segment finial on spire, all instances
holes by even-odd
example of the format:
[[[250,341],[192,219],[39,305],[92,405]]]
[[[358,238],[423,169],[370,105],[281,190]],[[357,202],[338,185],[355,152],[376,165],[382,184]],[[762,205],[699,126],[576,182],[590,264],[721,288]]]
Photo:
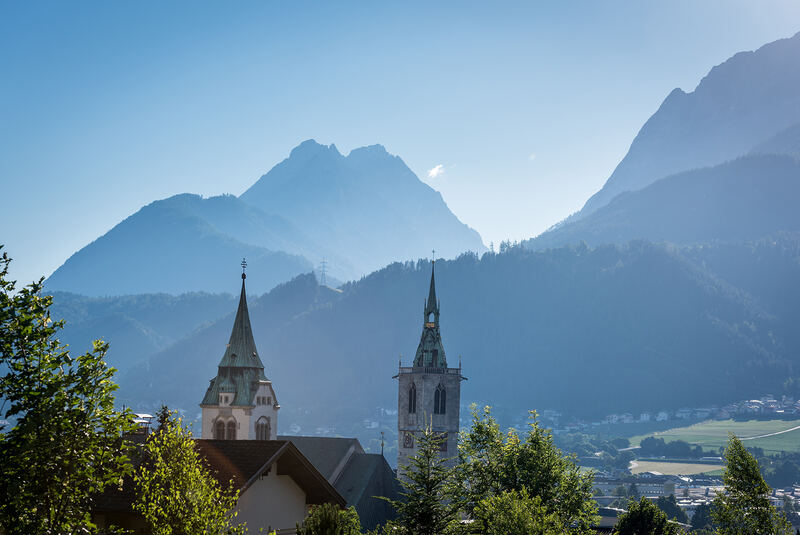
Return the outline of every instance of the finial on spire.
[[[435,249],[432,249],[432,262],[435,262],[436,257],[435,256]]]
[[[241,262],[242,272],[242,279],[244,279],[246,278],[246,274],[245,272],[247,265],[246,259],[244,257]]]

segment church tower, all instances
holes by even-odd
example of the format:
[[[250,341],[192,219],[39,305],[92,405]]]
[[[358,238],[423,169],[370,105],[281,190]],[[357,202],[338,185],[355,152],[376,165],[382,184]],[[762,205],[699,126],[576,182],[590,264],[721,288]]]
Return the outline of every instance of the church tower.
[[[242,285],[238,308],[230,338],[218,368],[217,376],[212,379],[200,406],[202,410],[202,439],[232,439],[273,440],[277,438],[277,421],[279,406],[271,382],[265,375],[263,363],[259,357],[253,337],[245,293],[246,263],[243,259]]]
[[[432,426],[434,432],[443,435],[445,439],[441,446],[441,456],[452,459],[457,455],[460,409],[460,388],[462,379],[460,363],[458,368],[448,368],[439,327],[440,304],[436,297],[435,282],[435,260],[432,265],[429,294],[425,302],[422,335],[414,358],[413,365],[408,367],[399,366],[398,425],[398,469],[401,470],[416,453],[416,436],[428,426]]]

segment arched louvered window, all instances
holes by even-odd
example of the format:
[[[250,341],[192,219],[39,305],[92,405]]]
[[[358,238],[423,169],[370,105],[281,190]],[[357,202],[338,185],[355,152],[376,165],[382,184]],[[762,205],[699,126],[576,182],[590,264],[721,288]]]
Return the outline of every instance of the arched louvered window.
[[[434,399],[434,414],[446,414],[446,390],[440,383],[435,390]]]
[[[228,440],[236,440],[236,429],[237,425],[235,420],[228,420],[226,427],[226,437],[224,437]]]
[[[220,440],[225,439],[225,423],[220,418],[215,422],[214,431],[214,438]]]
[[[256,428],[255,428],[257,440],[270,440],[271,431],[271,427],[270,418],[262,416],[256,423]]]
[[[417,394],[416,387],[413,382],[409,390],[408,411],[409,414],[416,414]]]

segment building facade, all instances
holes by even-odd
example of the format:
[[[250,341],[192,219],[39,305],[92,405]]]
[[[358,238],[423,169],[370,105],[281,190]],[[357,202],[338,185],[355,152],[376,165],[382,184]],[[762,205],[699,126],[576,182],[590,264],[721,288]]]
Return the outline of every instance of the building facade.
[[[277,436],[278,411],[280,407],[271,381],[267,378],[254,341],[247,304],[245,289],[246,276],[243,272],[240,299],[231,335],[223,356],[219,364],[217,376],[212,379],[200,405],[202,410],[202,438],[221,440],[274,440]]]
[[[417,451],[417,436],[429,426],[443,438],[440,450],[443,457],[451,459],[457,455],[460,409],[460,386],[463,379],[460,362],[458,368],[449,368],[442,342],[439,323],[440,315],[440,304],[436,297],[435,282],[435,261],[432,266],[429,294],[424,307],[424,317],[422,335],[411,367],[400,366],[397,377],[399,381],[398,404],[398,473],[402,475],[402,470]]]

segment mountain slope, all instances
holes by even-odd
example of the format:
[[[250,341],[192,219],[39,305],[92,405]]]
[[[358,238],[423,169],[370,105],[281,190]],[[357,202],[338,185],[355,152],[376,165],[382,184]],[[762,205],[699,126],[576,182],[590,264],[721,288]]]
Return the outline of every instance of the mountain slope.
[[[287,247],[294,237],[301,244],[301,234],[280,218],[267,216],[231,196],[207,199],[194,195],[178,195],[146,206],[117,225],[107,233],[73,255],[46,280],[46,288],[94,296],[166,292],[176,294],[194,291],[222,292],[226,289],[224,283],[234,273],[241,258],[245,257],[257,283],[253,291],[264,291],[298,273],[311,270],[313,265],[304,257],[255,245],[232,237],[238,235],[251,240],[255,234],[260,242],[274,241],[276,248]]]
[[[391,155],[380,145],[358,148],[345,157],[332,145],[326,147],[308,139],[293,150],[289,157],[277,165],[240,196],[242,200],[268,213],[276,214],[290,221],[304,233],[323,243],[352,261],[363,275],[393,261],[429,256],[431,249],[436,249],[439,256],[452,257],[465,251],[485,251],[479,234],[463,224],[450,211],[439,193],[420,181],[399,157]]]
[[[606,205],[585,217],[567,222],[523,244],[531,249],[543,249],[583,241],[591,245],[610,243],[625,243],[633,239],[689,244],[717,241],[746,241],[783,231],[800,230],[800,212],[797,208],[800,200],[800,161],[784,155],[756,155],[743,157],[715,167],[685,172],[659,180],[638,191],[621,194]]]
[[[634,140],[628,152],[601,190],[588,200],[578,216],[586,216],[605,205],[621,192],[638,190],[663,177],[687,170],[719,164],[745,154],[756,145],[800,121],[800,32],[793,37],[770,43],[753,52],[742,52],[712,69],[692,93],[676,89],[667,97],[658,110],[644,125]]]
[[[488,403],[504,409],[552,408],[589,417],[625,410],[648,410],[717,403],[777,389],[795,364],[799,349],[791,321],[798,315],[776,307],[769,288],[747,292],[704,267],[705,257],[714,257],[716,248],[683,250],[640,242],[624,246],[564,248],[535,253],[516,247],[506,254],[465,255],[453,261],[437,262],[437,294],[441,300],[443,340],[452,366],[457,366],[461,354],[466,377],[462,402]],[[417,345],[431,264],[392,264],[355,283],[344,285],[342,293],[323,293],[312,277],[301,277],[251,302],[251,319],[260,352],[283,405],[280,423],[282,433],[293,423],[304,429],[332,425],[338,433],[367,431],[343,427],[373,416],[378,407],[395,407],[397,354],[407,363]],[[123,377],[121,394],[129,404],[167,402],[192,414],[223,352],[232,321],[233,308],[228,316],[161,352]],[[800,287],[799,246],[778,248],[772,241],[765,244],[775,261],[755,262],[770,255],[727,251],[723,256],[745,256],[756,271],[749,277]]]

